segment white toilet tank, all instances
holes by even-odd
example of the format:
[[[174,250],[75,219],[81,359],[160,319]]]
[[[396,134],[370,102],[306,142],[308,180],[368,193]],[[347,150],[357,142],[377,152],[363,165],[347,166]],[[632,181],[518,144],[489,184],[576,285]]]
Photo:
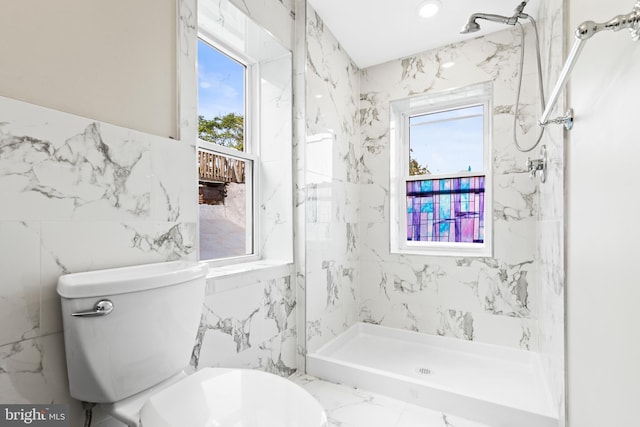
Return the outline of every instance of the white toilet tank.
[[[207,269],[205,264],[178,261],[64,275],[59,278],[57,290],[62,299],[62,311],[67,364],[71,396],[82,401],[100,403],[116,402],[155,385],[173,376],[188,366],[201,316]]]

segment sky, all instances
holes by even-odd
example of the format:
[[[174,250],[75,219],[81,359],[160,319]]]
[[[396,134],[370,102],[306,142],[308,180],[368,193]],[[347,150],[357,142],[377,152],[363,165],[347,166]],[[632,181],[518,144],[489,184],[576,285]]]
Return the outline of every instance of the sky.
[[[438,174],[453,173],[463,171],[483,171],[483,130],[482,105],[419,116],[410,118],[410,139],[411,157],[416,159],[420,165],[426,166],[432,174]]]
[[[233,113],[244,116],[244,66],[224,55],[201,40],[198,40],[198,115],[203,115],[206,119],[211,119],[217,116],[223,116],[229,113]]]

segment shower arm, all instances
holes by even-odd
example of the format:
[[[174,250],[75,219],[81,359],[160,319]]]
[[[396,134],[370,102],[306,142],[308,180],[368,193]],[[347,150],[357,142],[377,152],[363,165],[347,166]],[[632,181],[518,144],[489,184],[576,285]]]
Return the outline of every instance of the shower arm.
[[[515,25],[518,19],[518,15],[514,15],[510,17],[500,15],[484,13],[475,13],[469,18],[474,20],[479,19],[487,20],[492,22],[496,22],[509,25]]]
[[[548,103],[538,123],[539,126],[543,127],[551,123],[558,124],[563,124],[568,131],[573,127],[573,110],[569,109],[565,115],[552,119],[548,119],[558,99],[560,94],[567,82],[569,76],[587,40],[600,31],[605,30],[619,31],[621,29],[626,28],[630,29],[632,39],[637,42],[640,38],[640,0],[638,0],[629,14],[623,15],[618,15],[606,22],[602,23],[596,23],[592,21],[585,21],[576,28],[575,33],[575,41],[569,54],[555,86],[552,92]]]

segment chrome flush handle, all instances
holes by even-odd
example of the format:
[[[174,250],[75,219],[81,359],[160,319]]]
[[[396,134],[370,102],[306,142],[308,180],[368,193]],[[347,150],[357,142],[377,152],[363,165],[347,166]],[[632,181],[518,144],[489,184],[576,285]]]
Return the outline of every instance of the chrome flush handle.
[[[78,317],[88,317],[103,316],[107,315],[112,311],[114,307],[113,303],[109,300],[104,299],[97,302],[93,310],[86,311],[73,313],[70,315]]]

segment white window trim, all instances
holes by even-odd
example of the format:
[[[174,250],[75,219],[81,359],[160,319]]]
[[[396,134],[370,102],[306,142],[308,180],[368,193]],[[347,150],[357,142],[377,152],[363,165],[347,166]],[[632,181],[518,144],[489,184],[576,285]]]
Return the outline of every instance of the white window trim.
[[[259,78],[259,64],[230,49],[223,43],[218,41],[201,31],[198,35],[198,38],[246,67],[245,80],[245,92],[244,151],[240,151],[197,138],[197,147],[226,156],[252,162],[252,168],[245,169],[246,176],[244,180],[252,182],[252,199],[247,198],[246,221],[247,238],[250,238],[252,253],[250,254],[232,257],[212,259],[200,259],[200,228],[199,217],[196,228],[198,260],[206,263],[211,267],[217,267],[236,264],[254,262],[262,259],[260,239],[260,216],[261,194],[259,185],[260,167],[260,153],[259,132],[253,130],[259,129],[259,107],[260,103]]]
[[[493,253],[493,223],[492,134],[492,88],[490,82],[440,93],[423,95],[391,102],[390,133],[390,252],[400,254],[471,257],[491,257]],[[450,178],[454,177],[477,176],[481,174],[485,175],[485,213],[485,234],[483,243],[425,242],[412,242],[407,240],[406,182],[414,180]],[[483,104],[484,135],[483,152],[485,169],[481,172],[464,172],[448,174],[438,174],[409,176],[409,117],[468,107]]]

